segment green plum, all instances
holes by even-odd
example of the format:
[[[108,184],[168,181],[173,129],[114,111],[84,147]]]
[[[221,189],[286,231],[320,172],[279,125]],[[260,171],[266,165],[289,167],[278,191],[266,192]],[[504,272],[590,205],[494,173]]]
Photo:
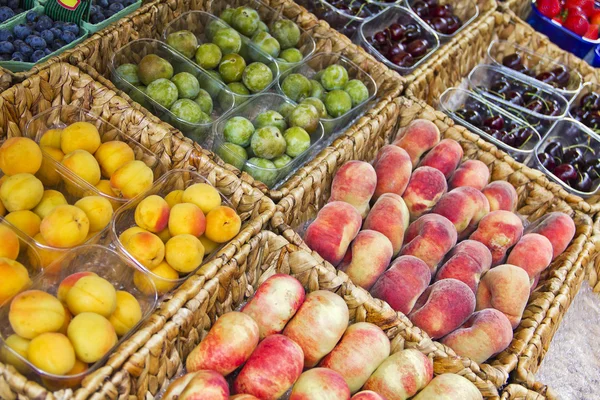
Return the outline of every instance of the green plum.
[[[326,108],[324,104],[319,98],[313,97],[308,97],[301,102],[301,104],[310,104],[314,106],[317,110],[318,111],[321,118],[325,118],[327,116],[327,112]]]
[[[198,65],[203,68],[209,70],[214,69],[218,66],[220,62],[222,57],[222,53],[220,48],[216,44],[212,43],[204,43],[198,47],[195,53],[195,60]]]
[[[368,90],[365,84],[361,81],[357,79],[353,79],[348,82],[344,88],[344,91],[348,93],[352,100],[352,106],[355,107],[360,104],[367,100],[369,96]]]
[[[244,6],[236,8],[231,17],[231,26],[238,31],[244,35],[250,37],[256,32],[260,18],[256,10]]]
[[[188,58],[192,58],[194,55],[198,46],[198,42],[196,36],[192,32],[185,30],[174,32],[167,36],[167,44],[184,55]]]
[[[316,80],[312,79],[310,80],[311,86],[311,92],[310,97],[318,98],[319,99],[323,101],[325,97],[326,92],[322,85]]]
[[[223,143],[217,150],[217,155],[224,161],[240,170],[242,170],[248,158],[248,155],[245,149],[241,146],[237,145],[233,143]]]
[[[257,93],[263,90],[269,86],[273,79],[273,74],[271,70],[265,64],[258,62],[254,62],[249,65],[244,69],[243,73],[242,80],[245,86],[253,93]]]
[[[213,43],[217,45],[220,49],[223,55],[225,55],[239,52],[242,46],[242,40],[238,32],[231,28],[222,28],[216,31],[212,40]]]
[[[269,29],[267,25],[262,21],[261,20],[258,24],[257,31],[255,32],[269,32]]]
[[[276,168],[282,168],[284,167],[292,161],[292,158],[286,154],[283,155],[272,160],[272,161]]]
[[[236,106],[241,104],[248,100],[250,93],[243,83],[239,82],[232,82],[226,85],[230,88],[229,89],[233,92],[234,98],[234,102]]]
[[[263,183],[269,187],[272,187],[276,183],[277,175],[277,170],[275,165],[270,161],[266,159],[257,157],[251,157],[247,162],[244,168],[244,172],[245,171],[255,179]]]
[[[199,83],[200,81],[200,87],[208,92],[213,99],[218,96],[222,88],[219,82],[222,82],[222,78],[218,71],[212,70],[208,70],[204,76],[200,75]]]
[[[189,123],[194,124],[207,123],[212,122],[210,118],[207,114],[203,112],[198,104],[192,100],[188,99],[179,99],[172,105],[170,109],[173,114],[179,118]]]
[[[117,74],[124,80],[133,85],[138,85],[141,83],[138,74],[138,66],[130,63],[120,65],[117,69]]]
[[[297,73],[292,73],[285,78],[282,83],[281,88],[283,92],[287,97],[296,102],[300,102],[305,98],[310,96],[311,89],[311,85],[309,79],[302,75]]]
[[[224,137],[226,141],[232,143],[245,147],[249,145],[252,137],[255,132],[255,129],[252,123],[247,119],[240,116],[236,116],[229,119],[225,124],[223,131]]]
[[[284,102],[283,102],[279,108],[278,112],[287,119],[292,111],[295,109],[295,106],[290,103]]]
[[[324,88],[329,91],[334,90],[340,90],[344,88],[348,81],[348,72],[343,66],[336,64],[329,66],[325,69],[320,77],[320,81]]]
[[[319,112],[313,105],[309,104],[300,104],[291,112],[288,118],[288,122],[291,127],[295,126],[300,127],[307,131],[310,135],[317,130],[319,123]]]
[[[256,130],[252,136],[251,141],[251,147],[254,154],[258,157],[268,159],[270,160],[284,154],[286,149],[286,142],[281,132],[276,127],[268,126]]]
[[[293,22],[289,20],[281,19],[283,20],[278,20],[273,23],[270,28],[270,32],[273,37],[279,41],[281,49],[283,50],[294,47],[299,43],[301,34],[299,29],[297,25]]]
[[[240,55],[236,54],[226,54],[223,58],[219,66],[219,72],[222,78],[225,83],[237,82],[242,80],[242,76],[246,67],[246,62]]]
[[[146,86],[158,79],[171,79],[174,71],[172,65],[166,60],[154,54],[149,54],[142,58],[138,65],[138,74],[141,82]]]
[[[267,32],[262,31],[255,34],[252,38],[252,42],[260,49],[274,58],[278,57],[280,50],[280,46],[278,41],[274,38]]]
[[[181,72],[173,76],[171,80],[176,86],[179,94],[179,98],[192,99],[196,98],[200,90],[200,85],[198,79],[193,75],[187,72]]]
[[[178,91],[177,87],[174,83],[169,80],[164,78],[159,79],[155,80],[148,85],[146,89],[146,94],[152,99],[159,104],[166,108],[170,108],[173,104],[178,98]]]
[[[128,93],[132,100],[138,103],[144,107],[149,109],[149,102],[147,101],[147,97],[145,96],[146,92],[146,87],[142,85],[135,85],[135,87],[139,90],[132,90]]]
[[[299,49],[293,48],[289,48],[287,49],[282,51],[279,55],[279,57],[286,61],[288,63],[297,63],[303,60],[303,56]]]
[[[268,110],[260,114],[255,118],[254,122],[254,126],[258,129],[267,126],[272,126],[277,128],[283,133],[287,128],[287,123],[285,118],[281,114],[277,112],[272,110]]]
[[[199,92],[197,96],[194,100],[200,107],[200,108],[205,114],[210,115],[212,114],[213,110],[213,101],[210,95],[207,91],[203,89],[199,89]]]
[[[328,114],[335,118],[339,117],[346,113],[352,109],[352,99],[348,93],[342,90],[334,90],[326,94],[325,103],[324,101]]]
[[[206,27],[204,32],[206,37],[209,41],[213,41],[215,35],[217,31],[224,28],[228,28],[227,24],[220,20],[215,19],[210,22]]]
[[[227,8],[221,12],[220,17],[223,21],[229,25],[231,25],[232,21],[232,17],[235,11],[235,9],[233,8]]]
[[[311,143],[310,136],[303,128],[299,127],[291,127],[284,132],[284,138],[286,142],[286,154],[291,157],[296,157],[301,154],[309,148]]]

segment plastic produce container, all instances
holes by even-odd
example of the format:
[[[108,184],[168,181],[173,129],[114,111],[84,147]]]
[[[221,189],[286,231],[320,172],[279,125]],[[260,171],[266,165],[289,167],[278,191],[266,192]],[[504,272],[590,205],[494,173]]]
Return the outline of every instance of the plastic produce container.
[[[240,116],[245,118],[253,122],[258,115],[266,111],[272,110],[278,111],[282,104],[297,105],[295,103],[284,96],[273,93],[268,93],[259,95],[228,113],[219,123],[215,124],[214,129],[215,142],[213,151],[226,161],[245,171],[258,180],[264,183],[271,188],[275,188],[285,181],[286,177],[291,175],[324,147],[324,129],[321,121],[316,131],[311,134],[311,146],[301,154],[292,159],[292,161],[283,167],[274,169],[263,168],[249,164],[226,148],[221,147],[226,141],[224,135],[224,128],[227,121],[233,117]]]
[[[569,114],[568,115],[572,118],[580,122],[586,126],[597,134],[600,134],[600,125],[594,124],[588,119],[582,119],[581,116],[577,116],[576,110],[580,105],[582,98],[586,95],[593,92],[600,95],[600,85],[596,83],[590,82],[586,82],[582,87],[580,91],[570,104]],[[600,111],[595,113],[600,116]]]
[[[358,32],[358,43],[370,53],[387,66],[403,75],[409,74],[426,61],[439,48],[440,44],[438,34],[426,24],[415,14],[411,11],[403,7],[397,6],[391,6],[382,12],[365,20],[360,26]],[[406,24],[412,23],[419,25],[424,30],[424,37],[428,42],[433,44],[429,51],[414,64],[410,67],[401,67],[394,64],[376,49],[370,42],[374,34],[387,28],[393,23]]]
[[[136,160],[142,161],[153,171],[155,180],[159,178],[166,170],[165,166],[155,154],[131,137],[120,130],[110,123],[95,115],[88,110],[72,105],[59,105],[51,108],[33,117],[27,124],[25,130],[25,135],[39,143],[45,132],[52,129],[62,129],[71,124],[78,122],[87,122],[93,124],[98,130],[102,144],[109,141],[123,141],[133,150]],[[95,195],[107,198],[116,209],[130,200],[120,197],[107,195],[101,192],[96,188],[59,163],[53,163],[62,176],[68,176],[70,180],[77,182],[79,186],[84,188]],[[110,178],[103,175],[104,180]]]
[[[526,21],[536,30],[547,36],[554,43],[563,49],[574,54],[578,57],[583,59],[596,45],[600,44],[600,39],[594,40],[589,40],[574,33],[548,18],[540,13],[534,3],[532,3],[531,12]]]
[[[479,9],[476,1],[472,0],[463,0],[457,1],[443,0],[438,3],[441,5],[450,4],[453,8],[454,13],[462,22],[462,26],[452,34],[445,34],[435,31],[441,41],[444,42],[448,41],[459,34],[464,29],[478,17],[479,13]],[[404,3],[407,8],[414,12],[413,6],[415,2],[423,0],[404,0]],[[425,23],[418,15],[419,20]]]
[[[148,275],[114,251],[102,246],[84,246],[70,251],[37,278],[28,289],[43,291],[56,296],[60,283],[67,277],[73,274],[86,271],[92,272],[108,281],[118,290],[127,291],[135,297],[140,305],[142,313],[142,319],[128,333],[119,338],[118,342],[98,361],[93,364],[84,372],[74,375],[56,375],[45,372],[37,368],[5,343],[6,338],[14,333],[8,318],[10,303],[6,304],[0,308],[0,321],[2,321],[0,331],[0,357],[3,362],[7,361],[24,375],[36,380],[51,390],[74,388],[88,375],[101,367],[123,341],[133,334],[140,325],[156,308],[157,296],[154,286]],[[134,282],[144,285],[144,292],[140,291]]]
[[[582,86],[583,82],[581,75],[578,71],[570,69],[566,66],[550,58],[535,52],[525,47],[520,46],[513,42],[498,40],[493,40],[488,48],[487,53],[490,62],[495,65],[503,67],[503,58],[516,53],[520,55],[524,65],[531,73],[531,75],[526,75],[509,68],[510,71],[522,77],[530,79],[543,72],[551,71],[557,68],[562,67],[568,71],[570,77],[566,88],[559,88],[535,79],[540,86],[545,87],[550,90],[554,90],[563,95],[566,99],[570,99],[578,93]]]
[[[82,22],[82,26],[86,28],[91,34],[95,33],[101,30],[111,24],[121,19],[141,7],[142,3],[142,0],[139,0],[134,3],[126,7],[109,18],[108,18],[103,21],[96,24],[92,24],[89,20],[90,13],[88,7],[88,14],[85,21]]]
[[[29,62],[7,61],[0,61],[0,67],[1,67],[13,72],[19,72],[28,71],[36,65],[44,62],[53,57],[57,56],[64,51],[72,48],[86,39],[90,32],[85,27],[80,26],[79,36],[72,42],[53,52],[41,59],[37,63]],[[26,23],[26,16],[27,12],[24,12],[15,17],[8,23],[3,24],[0,28],[4,29],[11,30],[18,24]],[[41,14],[44,14],[44,6],[38,6],[33,9],[27,11],[35,11]]]
[[[206,147],[211,147],[212,141],[210,135],[211,127],[221,116],[232,108],[234,104],[234,96],[224,83],[215,79],[188,59],[162,42],[150,39],[139,39],[131,42],[117,50],[113,56],[110,67],[114,83],[128,94],[135,101],[147,108],[164,121],[181,130],[184,135]],[[206,90],[210,94],[213,101],[214,108],[211,115],[212,121],[208,123],[200,123],[194,124],[177,117],[168,109],[154,101],[137,87],[128,82],[117,73],[117,69],[120,65],[128,63],[138,64],[145,55],[154,54],[170,62],[174,70],[174,74],[181,72],[189,72],[197,78],[201,88]]]
[[[30,11],[34,9],[39,6],[40,2],[36,0],[22,0],[19,2],[22,7],[23,11],[22,12],[17,14],[1,23],[0,24],[0,29],[5,29],[5,25],[10,23],[14,20],[18,18],[23,15],[25,15]]]
[[[527,162],[533,155],[535,146],[540,142],[541,138],[538,132],[528,123],[518,118],[512,114],[469,91],[457,88],[448,88],[440,97],[439,108],[443,111],[459,124],[466,127],[471,131],[476,133],[486,140],[490,142],[510,154],[512,157],[521,162]],[[520,148],[511,146],[493,137],[479,127],[475,126],[468,122],[460,115],[456,111],[466,104],[473,104],[477,107],[481,106],[489,112],[489,114],[502,116],[505,122],[505,126],[509,124],[513,125],[518,128],[532,128],[533,137]]]
[[[555,175],[541,163],[540,154],[544,152],[549,142],[558,141],[564,150],[579,148],[584,154],[584,159],[598,161],[600,149],[600,136],[599,136],[579,122],[569,118],[565,118],[557,122],[552,129],[540,142],[535,150],[535,156],[532,165],[544,173],[570,193],[586,198],[597,194],[600,188],[600,178],[591,176],[592,182],[592,189],[588,192],[580,191],[570,186]]]
[[[343,131],[348,126],[356,119],[363,114],[369,104],[375,97],[377,93],[377,86],[372,77],[349,59],[338,53],[319,53],[310,57],[300,64],[290,69],[282,74],[277,84],[277,92],[285,96],[281,86],[286,77],[294,73],[300,74],[310,79],[314,79],[317,74],[331,65],[337,64],[343,66],[347,70],[349,80],[357,79],[363,82],[368,90],[369,96],[366,101],[353,108],[345,114],[335,118],[321,118],[325,134],[325,140],[327,145],[331,143],[335,138],[334,133]]]
[[[195,270],[189,273],[182,274],[176,279],[166,279],[149,270],[147,267],[143,266],[127,251],[124,245],[119,238],[124,231],[132,227],[137,226],[135,222],[135,210],[139,203],[148,196],[157,195],[163,198],[171,192],[175,190],[183,190],[192,185],[198,183],[203,183],[210,184],[203,176],[193,171],[181,169],[175,169],[168,172],[155,182],[152,188],[145,193],[136,197],[116,212],[110,225],[110,229],[112,242],[116,249],[148,274],[155,283],[159,295],[163,295],[173,290],[185,281],[187,277],[191,275],[214,256],[224,244],[220,245],[210,253],[206,252],[202,262]],[[229,200],[221,193],[221,205],[234,208]]]

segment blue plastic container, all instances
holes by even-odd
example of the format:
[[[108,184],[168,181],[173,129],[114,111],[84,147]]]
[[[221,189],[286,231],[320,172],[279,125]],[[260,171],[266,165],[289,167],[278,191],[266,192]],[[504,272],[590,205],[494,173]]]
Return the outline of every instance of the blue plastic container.
[[[589,52],[593,50],[596,45],[600,43],[600,39],[593,41],[584,38],[574,33],[543,15],[537,10],[536,6],[532,3],[532,9],[531,13],[527,19],[527,21],[533,28],[549,37],[551,41],[563,49],[583,59]]]

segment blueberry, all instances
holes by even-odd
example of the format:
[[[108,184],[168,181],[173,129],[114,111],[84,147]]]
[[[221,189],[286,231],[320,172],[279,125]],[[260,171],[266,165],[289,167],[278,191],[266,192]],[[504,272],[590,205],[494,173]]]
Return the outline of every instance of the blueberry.
[[[106,19],[107,19],[111,17],[116,13],[112,12],[114,11],[108,10],[104,13]]]
[[[43,40],[47,43],[51,43],[54,39],[54,35],[52,31],[50,30],[43,30],[40,35]]]
[[[17,15],[24,12],[24,9],[20,8],[17,8],[13,9],[15,13],[15,15]]]
[[[98,11],[98,7],[95,5],[91,5],[90,8],[90,15],[96,14]]]
[[[100,7],[104,8],[108,8],[109,6],[109,0],[98,0],[97,3]]]
[[[115,13],[119,12],[124,9],[124,8],[123,4],[119,3],[113,3],[109,6],[109,10],[114,12]]]
[[[26,57],[21,53],[17,52],[14,52],[12,55],[11,60],[13,61],[24,62],[26,61]]]
[[[64,32],[72,32],[76,37],[79,33],[79,28],[77,24],[70,22],[66,23],[65,22],[63,29]]]
[[[14,39],[13,35],[11,31],[7,29],[0,29],[0,41],[13,41]]]
[[[104,14],[100,12],[97,13],[92,15],[91,14],[90,21],[93,24],[97,24],[105,20],[106,18]]]
[[[58,28],[54,27],[50,29],[50,31],[53,35],[55,38],[60,37],[60,36],[62,33],[62,31]]]
[[[44,51],[42,50],[37,50],[32,54],[31,58],[31,62],[36,63],[41,59],[45,57],[46,55]]]
[[[15,45],[15,49],[19,52],[26,56],[26,57],[30,57],[33,53],[34,50],[28,45],[24,43],[17,45]]]
[[[65,42],[67,43],[67,44],[72,42],[76,39],[76,35],[72,32],[68,31],[66,31],[62,33],[60,38]]]
[[[122,2],[125,7],[127,7],[135,3],[137,1],[135,0],[123,0],[123,2]]]
[[[29,11],[26,15],[26,21],[29,22],[36,22],[38,18],[38,13],[34,11]]]
[[[7,2],[7,6],[12,9],[16,11],[16,10],[20,8],[20,1],[18,0],[8,0]]]
[[[0,22],[4,22],[11,18],[15,15],[14,11],[10,8],[5,6],[1,6],[3,7],[0,7]]]
[[[52,53],[53,51],[49,48],[47,48],[43,50],[46,56],[47,55],[48,55]]]
[[[20,39],[17,39],[13,41],[13,45],[16,47],[20,46],[21,45],[22,45],[26,43],[24,41]]]
[[[42,50],[47,47],[47,44],[45,40],[39,36],[33,35],[29,43],[26,39],[26,42],[28,44],[35,50]]]
[[[14,52],[15,50],[13,43],[6,41],[1,41],[0,44],[0,53],[10,54]]]
[[[10,61],[12,57],[12,55],[8,54],[0,54],[0,61]]]
[[[27,26],[23,24],[18,24],[13,28],[13,32],[16,38],[23,40],[32,34],[32,30]]]
[[[49,29],[53,26],[54,22],[50,17],[46,15],[41,15],[35,25],[35,29],[38,31],[42,31],[48,29]]]

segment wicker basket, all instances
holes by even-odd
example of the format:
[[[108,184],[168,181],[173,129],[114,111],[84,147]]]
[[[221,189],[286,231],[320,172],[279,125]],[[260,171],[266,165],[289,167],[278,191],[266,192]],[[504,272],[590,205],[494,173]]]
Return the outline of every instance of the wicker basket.
[[[125,133],[130,135],[155,153],[170,168],[184,168],[197,171],[204,176],[229,199],[244,223],[241,232],[217,253],[216,257],[201,268],[212,276],[225,264],[230,262],[239,255],[239,249],[246,244],[266,226],[276,206],[258,190],[241,181],[231,173],[216,165],[200,152],[194,150],[193,145],[178,134],[170,135],[169,131],[129,106],[127,102],[112,91],[71,65],[63,63],[56,63],[20,84],[14,86],[0,95],[0,137],[20,136],[30,117],[54,105],[70,104],[89,109],[100,117],[111,122]],[[179,288],[149,319],[140,331],[124,342],[102,368],[85,380],[84,386],[92,393],[96,391],[98,385],[146,342],[153,333],[163,328],[166,323],[190,297],[189,289],[198,283],[195,276]],[[0,399],[12,399],[20,395],[33,399],[52,398],[50,393],[36,383],[28,380],[16,372],[13,367],[0,364]]]
[[[549,181],[543,181],[544,185],[529,177],[537,174],[511,159],[507,155],[462,127],[456,125],[443,113],[435,111],[420,101],[398,98],[397,102],[400,109],[399,126],[405,126],[416,118],[424,118],[435,122],[444,137],[458,140],[463,147],[465,158],[482,160],[490,169],[492,180],[506,180],[515,187],[519,196],[518,212],[530,220],[534,220],[551,211],[562,211],[572,216],[576,220],[577,233],[567,251],[552,264],[540,281],[536,291],[531,296],[520,325],[515,331],[513,343],[503,352],[479,367],[471,361],[456,357],[452,350],[436,342],[431,350],[450,357],[446,362],[470,365],[481,378],[490,380],[500,387],[504,385],[512,371],[518,371],[517,379],[521,382],[531,378],[527,373],[537,368],[561,319],[581,284],[593,249],[592,235],[600,233],[600,225],[592,226],[591,217],[573,207]],[[358,133],[342,143],[287,196],[278,203],[277,210],[271,222],[273,229],[295,244],[302,245],[300,237],[291,227],[296,229],[314,218],[317,212],[326,202],[330,194],[331,183],[337,169],[347,161],[354,159],[372,161],[380,148],[390,142],[390,138],[368,136],[363,131]],[[428,336],[410,323],[406,317],[400,316],[408,327],[405,333],[408,341],[422,340]],[[517,163],[520,168],[513,168]]]
[[[532,0],[507,0],[499,4],[500,8],[514,12],[519,18],[525,19],[531,11],[531,6]]]
[[[557,400],[558,396],[551,391],[551,389],[539,383],[536,383],[536,389],[529,389],[525,387],[518,384],[510,384],[505,387],[501,394],[501,400]]]

